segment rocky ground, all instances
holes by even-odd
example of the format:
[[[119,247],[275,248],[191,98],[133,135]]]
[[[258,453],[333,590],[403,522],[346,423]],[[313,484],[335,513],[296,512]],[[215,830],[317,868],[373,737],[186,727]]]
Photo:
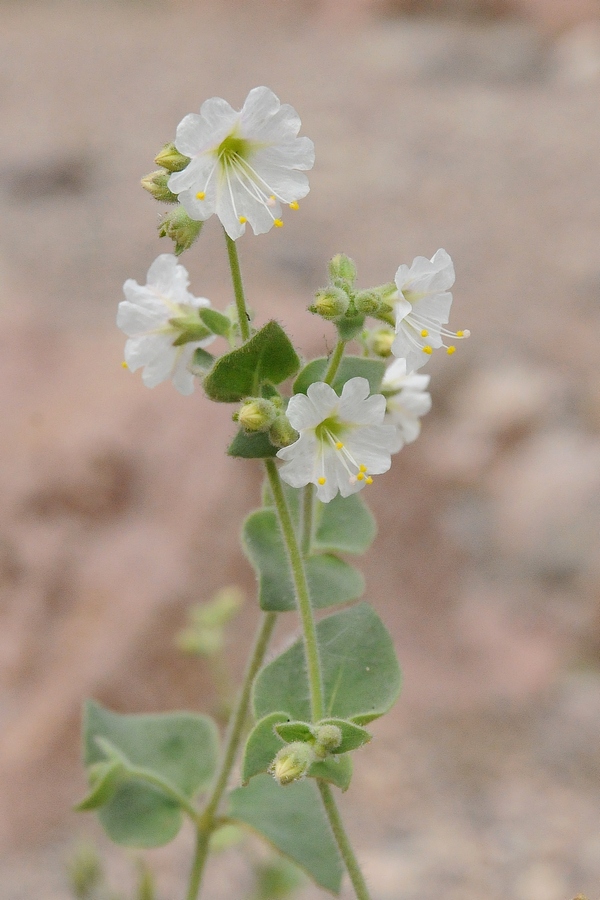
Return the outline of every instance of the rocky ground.
[[[392,279],[398,264],[445,246],[457,263],[453,325],[471,328],[474,337],[454,357],[431,363],[434,404],[419,441],[402,453],[369,495],[381,532],[366,562],[368,593],[393,633],[405,674],[404,695],[389,716],[374,726],[375,742],[358,757],[354,784],[342,802],[377,900],[568,900],[581,890],[592,900],[600,897],[600,550],[600,374],[598,370],[600,193],[599,148],[600,28],[588,3],[582,23],[545,4],[542,28],[509,18],[400,16],[397,4],[351,4],[284,2],[99,2],[76,0],[10,3],[0,3],[0,106],[5,134],[0,178],[0,362],[2,401],[0,560],[0,900],[67,900],[63,860],[81,834],[105,844],[92,821],[68,811],[85,787],[77,752],[81,699],[91,694],[121,711],[210,706],[216,701],[206,665],[182,659],[172,644],[189,603],[206,598],[224,583],[239,582],[252,597],[252,576],[236,545],[238,522],[258,499],[257,469],[222,457],[221,449],[233,428],[226,411],[199,397],[181,398],[166,384],[151,392],[121,366],[123,340],[113,321],[124,278],[140,279],[163,246],[155,236],[157,209],[136,183],[183,115],[214,94],[239,104],[253,85],[265,83],[298,109],[318,152],[309,197],[278,232],[239,243],[249,295],[261,319],[280,318],[305,353],[320,352],[332,336],[303,310],[324,279],[326,259],[341,250],[356,258],[364,285]],[[212,221],[185,261],[195,290],[222,306],[231,298],[219,229]],[[150,855],[164,900],[181,895],[190,841],[185,833],[174,846]],[[231,853],[211,868],[207,898],[246,897],[244,861]],[[232,666],[242,657],[255,615],[249,598],[230,643]],[[105,847],[114,884],[126,884],[131,860]]]

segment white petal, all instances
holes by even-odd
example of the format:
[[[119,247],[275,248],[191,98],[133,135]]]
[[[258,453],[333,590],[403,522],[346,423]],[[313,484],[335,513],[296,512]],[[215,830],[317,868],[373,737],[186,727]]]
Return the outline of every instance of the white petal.
[[[262,161],[266,164],[278,167],[303,169],[307,170],[313,168],[315,155],[313,142],[306,136],[278,143],[261,151]]]
[[[284,141],[288,141],[296,136],[301,126],[301,121],[295,109],[288,104],[282,104],[277,112],[267,120],[256,128],[253,136],[255,140],[267,143],[278,143]]]
[[[199,200],[196,195],[198,190],[195,186],[189,190],[179,193],[178,198],[180,203],[191,218],[197,221],[204,221],[214,214],[216,207],[217,188],[213,177],[206,190],[206,195],[203,200]]]
[[[233,189],[230,178],[228,183],[225,176],[218,186],[216,205],[216,212],[225,230],[231,239],[236,240],[245,232],[245,225],[239,221],[239,214],[234,206]]]
[[[440,324],[446,324],[448,321],[453,298],[451,293],[447,292],[427,296],[414,303],[413,307],[414,313],[418,316],[424,316]]]
[[[337,408],[339,401],[339,397],[330,385],[323,382],[315,382],[308,387],[307,391],[307,395],[315,410],[315,414],[319,417],[315,423],[316,424],[332,415]]]
[[[278,451],[276,456],[286,461],[280,470],[281,478],[293,487],[301,487],[315,480],[315,466],[317,462],[319,449],[316,438],[313,433],[308,432],[300,435],[299,439],[293,444]]]
[[[178,151],[183,154],[190,157],[195,157],[206,142],[207,129],[207,125],[199,114],[192,113],[185,116],[178,125],[176,130],[175,145]]]
[[[259,184],[262,189],[273,194],[286,203],[301,199],[307,195],[309,191],[308,176],[303,172],[272,165],[263,161],[263,155],[265,151],[261,151],[252,160],[251,164],[260,178]]]
[[[144,366],[167,353],[172,349],[172,342],[170,336],[166,335],[142,335],[142,336],[130,338],[126,343],[125,348],[125,360],[129,369],[133,372],[137,370],[140,366]]]
[[[161,294],[170,296],[175,281],[184,282],[185,288],[189,283],[189,277],[185,268],[177,263],[177,258],[171,254],[161,254],[154,260],[149,269],[147,275],[147,284],[152,287]]]
[[[395,389],[399,389],[403,386],[406,376],[406,360],[402,358],[397,358],[386,370],[382,382],[382,387],[392,390]]]
[[[277,113],[280,107],[280,100],[268,87],[262,86],[251,90],[246,99],[240,114],[240,126],[241,134],[245,137],[254,138],[268,120]]]
[[[189,369],[193,354],[197,346],[195,343],[186,345],[180,348],[172,376],[172,382],[175,387],[182,395],[187,396],[193,393],[195,386],[194,376]]]
[[[129,337],[155,330],[165,324],[169,317],[169,310],[163,305],[155,309],[145,307],[126,301],[121,301],[118,306],[117,319],[116,325]]]
[[[178,349],[171,345],[146,364],[142,374],[142,379],[145,385],[149,387],[154,387],[171,376],[176,362]]]
[[[191,160],[187,167],[180,172],[176,172],[171,174],[168,180],[168,184],[169,190],[173,193],[178,194],[185,190],[194,190],[195,193],[202,191],[206,192],[208,179],[216,161],[215,155],[211,153],[207,153]]]

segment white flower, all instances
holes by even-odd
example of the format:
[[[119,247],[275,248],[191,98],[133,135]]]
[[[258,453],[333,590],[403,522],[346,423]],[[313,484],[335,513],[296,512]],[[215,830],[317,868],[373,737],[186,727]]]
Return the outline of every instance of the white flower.
[[[408,371],[413,371],[423,366],[435,348],[444,346],[450,355],[456,347],[444,345],[443,337],[466,338],[471,334],[468,330],[452,332],[442,327],[448,322],[452,298],[449,288],[454,284],[455,274],[452,260],[445,250],[439,249],[430,261],[424,257],[416,257],[410,268],[404,264],[398,268],[395,279],[398,290],[398,298],[395,305],[396,319],[396,337],[392,345],[392,352],[395,356],[406,359]]]
[[[248,221],[256,234],[268,232],[273,225],[281,227],[281,204],[287,204],[296,210],[298,203],[309,191],[308,180],[303,170],[311,169],[314,162],[314,144],[306,137],[296,137],[301,123],[296,111],[287,104],[282,105],[274,93],[266,87],[257,87],[250,91],[241,110],[236,112],[223,98],[212,98],[203,103],[199,114],[187,114],[177,128],[175,146],[179,152],[192,159],[185,169],[170,176],[168,185],[193,220],[207,220],[215,211],[229,236],[235,240],[244,233]]]
[[[387,414],[386,419],[396,426],[397,432],[397,442],[393,452],[397,452],[407,443],[414,441],[419,435],[421,427],[419,419],[431,409],[431,396],[426,390],[431,376],[414,373],[406,374],[406,359],[397,359],[386,369],[381,388],[387,400],[386,410]]]
[[[132,279],[126,281],[123,288],[126,299],[120,302],[117,317],[117,325],[129,338],[125,347],[125,364],[133,371],[144,365],[142,377],[144,384],[151,388],[170,377],[180,394],[189,395],[194,391],[194,377],[189,368],[195,350],[211,343],[215,338],[202,323],[197,312],[199,308],[210,306],[210,300],[195,297],[188,292],[189,277],[185,268],[171,254],[162,254],[154,261],[148,271],[146,285],[142,286]]]
[[[286,461],[280,471],[282,479],[292,486],[298,488],[313,482],[317,487],[317,498],[328,503],[339,491],[344,498],[373,482],[372,476],[388,471],[391,463],[391,453],[397,442],[395,426],[383,424],[386,407],[385,398],[380,394],[369,396],[369,383],[365,378],[355,377],[345,383],[340,397],[328,384],[321,382],[310,384],[306,395],[297,393],[289,401],[287,415],[291,424],[300,434],[299,439],[293,444],[278,451],[277,456]]]

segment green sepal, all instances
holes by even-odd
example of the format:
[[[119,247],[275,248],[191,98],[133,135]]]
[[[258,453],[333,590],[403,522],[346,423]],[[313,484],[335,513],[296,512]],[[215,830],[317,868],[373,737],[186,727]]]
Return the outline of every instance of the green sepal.
[[[279,448],[271,443],[267,432],[261,432],[247,433],[242,427],[237,433],[227,450],[228,455],[234,457],[250,459],[272,458],[276,456]]]
[[[215,361],[215,357],[211,354],[202,348],[197,348],[194,352],[190,368],[194,375],[205,375],[212,367]]]
[[[214,309],[205,307],[198,310],[200,317],[209,330],[213,333],[224,337],[228,337],[230,333],[232,324],[230,319],[222,313]]]
[[[312,545],[314,550],[343,553],[358,554],[366,552],[376,536],[377,528],[375,520],[359,493],[355,493],[344,499],[339,493],[329,503],[315,502],[315,515],[316,525]]]
[[[401,681],[400,671],[390,635],[373,609],[365,602],[351,608],[338,612],[320,621],[316,627],[322,670],[325,712],[327,717],[345,719],[359,725],[364,725],[384,714],[393,704],[399,693]],[[309,721],[311,717],[310,696],[303,643],[300,639],[286,651],[262,669],[254,683],[253,703],[257,720],[276,710],[285,709],[293,720]]]
[[[339,746],[330,750],[331,755],[337,755],[346,753],[357,749],[372,740],[372,735],[365,729],[345,719],[330,718],[325,719],[318,723],[320,725],[333,725],[339,728],[342,733],[342,740]]]
[[[110,801],[116,792],[119,785],[123,780],[126,771],[121,761],[113,759],[109,761],[96,763],[89,768],[88,775],[90,786],[90,792],[73,808],[77,811],[91,811],[104,805]]]
[[[274,730],[284,742],[289,743],[296,741],[300,741],[314,743],[314,731],[309,723],[297,721],[287,721],[280,724],[274,724]]]
[[[321,761],[314,762],[307,773],[307,777],[312,778],[318,778],[328,782],[339,788],[344,792],[347,790],[350,784],[353,772],[353,766],[351,757],[347,755],[345,756],[339,756],[329,757]]]
[[[333,381],[332,386],[336,393],[340,394],[344,384],[353,377],[363,377],[368,380],[371,394],[379,393],[385,370],[385,363],[380,360],[354,356],[344,356]],[[306,365],[301,371],[295,381],[293,387],[294,394],[307,392],[309,385],[315,382],[323,381],[329,361],[327,358],[317,358]]]
[[[247,786],[238,788],[230,793],[227,817],[248,826],[303,869],[316,884],[337,895],[340,891],[343,867],[316,785],[307,779],[281,788],[270,775],[259,775]]]
[[[239,348],[220,357],[203,384],[209,399],[220,402],[236,402],[258,394],[261,384],[266,381],[277,385],[296,373],[300,365],[300,360],[289,339],[279,324],[275,321],[271,321]]]
[[[336,322],[336,326],[340,340],[347,342],[355,338],[360,332],[364,325],[365,315],[361,313],[353,316],[347,315],[339,318]]]
[[[242,540],[243,548],[259,579],[259,604],[263,610],[283,612],[296,609],[294,585],[288,557],[275,512],[271,509],[260,509],[250,514],[243,525]],[[330,554],[314,554],[306,559],[305,564],[311,602],[314,608],[323,608],[357,599],[364,591],[364,579],[361,573],[339,558]]]
[[[93,701],[88,701],[84,713],[84,762],[88,767],[101,763],[122,764],[127,780],[118,785],[111,799],[99,809],[99,818],[110,838],[117,843],[137,847],[154,847],[163,845],[175,837],[181,827],[183,816],[179,803],[165,792],[144,780],[144,773],[156,776],[190,800],[200,789],[208,787],[214,776],[217,764],[218,735],[215,723],[206,716],[188,713],[175,713],[140,715],[123,715],[109,711]],[[136,778],[134,770],[140,770],[140,776]]]

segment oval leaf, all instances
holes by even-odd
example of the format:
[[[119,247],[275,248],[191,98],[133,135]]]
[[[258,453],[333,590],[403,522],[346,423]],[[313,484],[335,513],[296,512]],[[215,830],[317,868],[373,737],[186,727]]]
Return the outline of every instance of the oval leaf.
[[[372,735],[363,728],[346,720],[331,718],[322,720],[319,724],[329,724],[334,725],[340,729],[342,733],[342,740],[340,746],[329,751],[333,754],[343,754],[356,749],[372,740]]]
[[[363,725],[384,714],[397,698],[400,688],[400,672],[390,635],[373,609],[364,602],[352,608],[339,612],[322,620],[317,626],[317,638],[319,643],[323,680],[325,708],[328,717],[348,719],[357,724]],[[303,644],[300,640],[261,670],[255,682],[253,702],[256,717],[261,718],[276,710],[286,709],[293,718],[304,721],[311,719],[310,696]]]
[[[289,716],[285,713],[275,712],[260,720],[252,730],[247,738],[242,765],[242,781],[244,785],[255,775],[267,772],[269,766],[284,743],[274,730],[274,726],[289,721]]]
[[[353,377],[365,377],[369,382],[371,394],[379,393],[385,369],[385,363],[380,360],[354,356],[344,356],[341,362],[331,387],[340,395],[345,383]],[[311,383],[323,381],[329,360],[325,358],[318,358],[308,363],[301,371],[295,381],[293,387],[294,393],[306,393]]]
[[[339,788],[344,792],[348,789],[351,781],[353,770],[351,756],[334,756],[318,762],[313,763],[307,774],[307,777],[319,778],[332,784]]]
[[[375,520],[359,493],[344,498],[339,494],[328,503],[316,502],[315,507],[316,528],[313,540],[313,549],[343,553],[359,554],[366,552],[375,538],[377,530]]]

